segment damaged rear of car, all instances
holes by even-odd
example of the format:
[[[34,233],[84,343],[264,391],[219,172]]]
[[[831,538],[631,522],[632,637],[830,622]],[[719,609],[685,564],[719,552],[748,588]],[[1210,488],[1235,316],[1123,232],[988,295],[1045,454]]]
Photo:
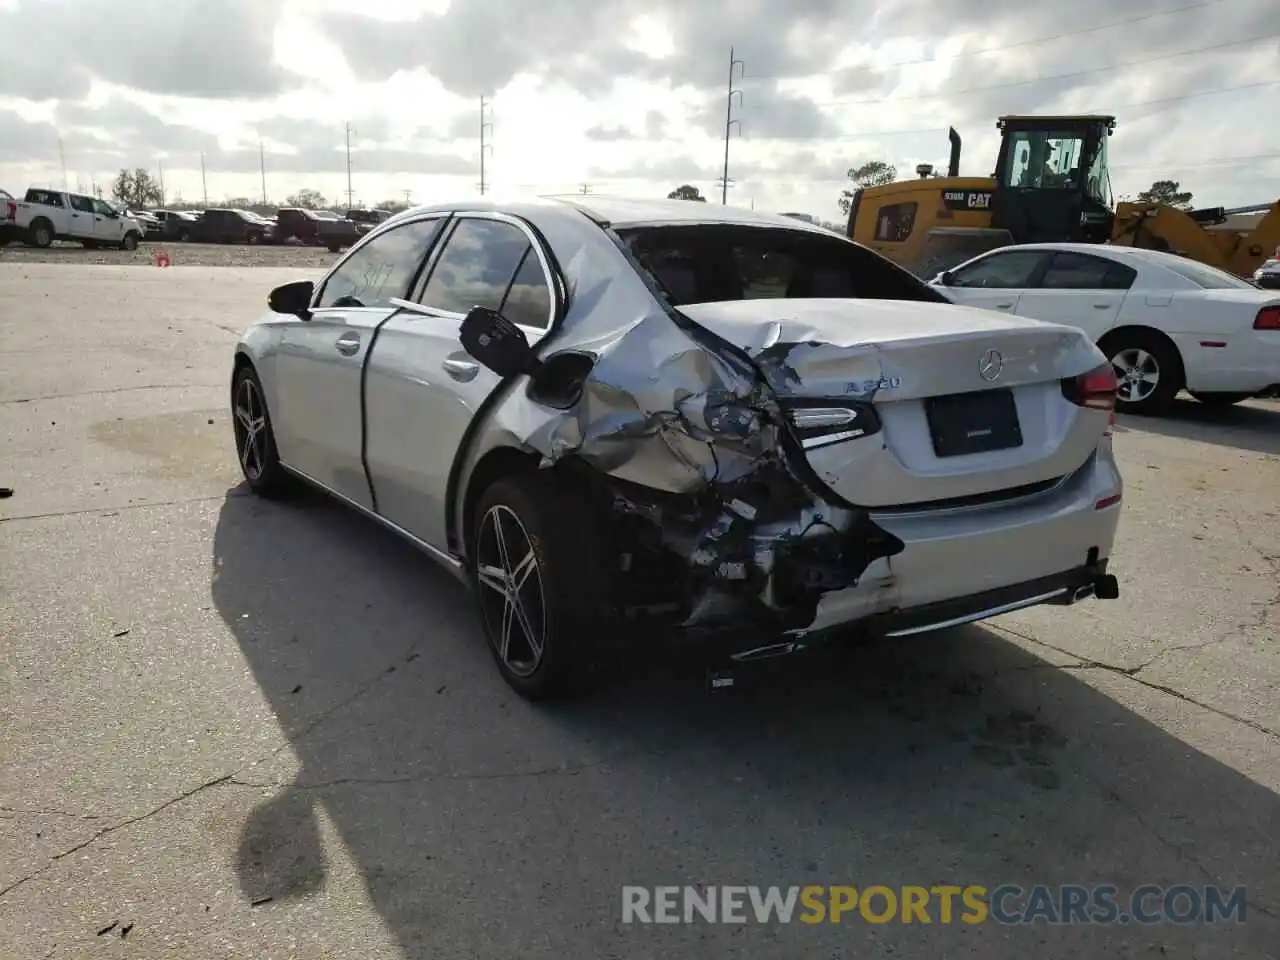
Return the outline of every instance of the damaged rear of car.
[[[603,644],[647,642],[658,630],[729,637],[739,655],[786,648],[829,628],[863,622],[897,635],[968,622],[1027,606],[1117,595],[1107,564],[1118,518],[1122,484],[1109,448],[1116,380],[1096,347],[1078,330],[953,306],[931,288],[868,250],[801,224],[734,211],[686,213],[688,205],[612,204],[598,200],[578,205],[579,222],[556,216],[534,221],[564,283],[564,309],[553,329],[531,346],[525,332],[496,310],[477,308],[460,325],[464,351],[502,379],[475,422],[453,476],[453,540],[475,578],[485,628],[505,679],[526,696],[542,696],[570,686]],[[529,458],[494,474],[495,456],[509,449]]]

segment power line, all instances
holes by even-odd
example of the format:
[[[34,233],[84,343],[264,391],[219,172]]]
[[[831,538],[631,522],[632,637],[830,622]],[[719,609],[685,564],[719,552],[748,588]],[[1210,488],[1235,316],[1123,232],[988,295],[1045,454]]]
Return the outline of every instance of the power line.
[[[1121,104],[1109,104],[1105,112],[1110,112],[1147,106],[1168,104],[1187,101],[1207,96],[1274,87],[1280,85],[1280,80],[1270,80],[1201,91],[1182,95],[1145,100]],[[753,142],[775,141],[816,142],[930,134],[935,134],[946,129],[941,126],[896,130],[872,131],[863,133],[845,134],[818,137],[804,136],[752,137]]]
[[[1201,0],[1193,3],[1079,29],[953,54],[899,61],[876,65],[878,69],[950,61],[1009,50],[1097,32],[1218,5],[1227,0]],[[814,75],[792,74],[749,74],[745,79],[755,80],[776,79],[798,79]]]
[[[964,94],[991,91],[1098,74],[1183,57],[1280,38],[1280,32],[1270,34],[1234,40],[1178,52],[1133,60],[1101,67],[1061,74],[1049,75],[985,86],[950,90],[945,93],[939,93],[880,98],[829,101],[824,103],[813,103],[818,107],[892,103],[936,99],[947,99]]]

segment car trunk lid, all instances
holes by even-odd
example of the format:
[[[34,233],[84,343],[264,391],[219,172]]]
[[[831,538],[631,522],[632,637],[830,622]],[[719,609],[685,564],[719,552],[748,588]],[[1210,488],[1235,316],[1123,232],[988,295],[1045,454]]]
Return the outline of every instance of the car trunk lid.
[[[1103,361],[1095,346],[1075,328],[948,304],[902,301],[846,300],[751,300],[681,306],[684,315],[750,354],[798,423],[808,462],[826,484],[851,503],[872,508],[900,507],[1019,489],[1064,477],[1086,463],[1109,426],[1109,413],[1077,406],[1063,395],[1062,380],[1085,372]],[[855,415],[842,423],[840,410]]]

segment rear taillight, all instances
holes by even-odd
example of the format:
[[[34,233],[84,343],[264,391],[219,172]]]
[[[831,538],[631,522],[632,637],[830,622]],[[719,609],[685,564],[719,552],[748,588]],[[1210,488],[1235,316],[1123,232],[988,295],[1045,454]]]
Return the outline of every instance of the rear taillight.
[[[872,404],[842,402],[838,400],[803,400],[786,403],[786,410],[797,437],[806,450],[867,436],[879,431],[882,426]]]
[[[1280,306],[1269,306],[1261,309],[1258,314],[1253,325],[1253,329],[1258,330],[1280,331]]]
[[[16,216],[17,208],[16,203],[8,202],[6,205],[6,220],[16,220]]]
[[[1094,409],[1115,411],[1118,382],[1113,366],[1108,362],[1078,376],[1062,380],[1062,391],[1065,398],[1077,405]]]

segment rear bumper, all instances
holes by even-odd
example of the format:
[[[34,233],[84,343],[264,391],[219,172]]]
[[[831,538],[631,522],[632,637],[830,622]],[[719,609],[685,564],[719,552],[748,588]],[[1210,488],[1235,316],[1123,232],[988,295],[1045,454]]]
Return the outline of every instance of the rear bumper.
[[[1187,389],[1197,392],[1219,392],[1263,395],[1280,383],[1280,332],[1250,330],[1228,338],[1216,334],[1194,335],[1173,335],[1184,360]],[[1214,343],[1226,342],[1226,346],[1201,346],[1201,342]]]
[[[1120,513],[1123,484],[1108,447],[1101,447],[1082,468],[1050,490],[1002,503],[908,514],[873,513],[874,521],[906,544],[901,554],[872,563],[857,586],[823,596],[811,632],[864,621],[890,633],[918,632],[976,620],[1034,604],[1069,601],[1077,591],[1106,576],[1106,561],[1112,551]]]

